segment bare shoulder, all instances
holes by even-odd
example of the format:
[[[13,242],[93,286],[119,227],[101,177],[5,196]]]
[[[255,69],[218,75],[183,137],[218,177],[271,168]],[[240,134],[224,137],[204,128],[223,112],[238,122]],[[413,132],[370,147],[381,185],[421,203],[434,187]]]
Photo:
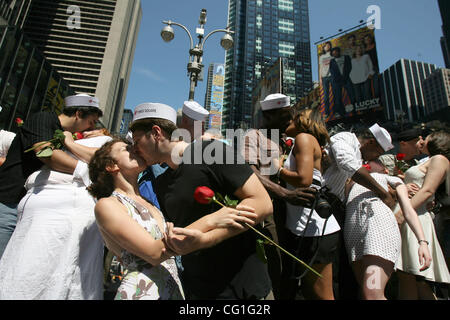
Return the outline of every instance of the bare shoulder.
[[[295,138],[295,143],[298,145],[303,145],[301,146],[310,145],[314,145],[316,141],[316,138],[312,135],[308,133],[299,133]]]
[[[95,206],[95,212],[97,215],[100,214],[105,214],[111,211],[111,209],[116,208],[122,204],[114,197],[108,197],[106,198],[102,198],[98,200]]]
[[[445,164],[448,165],[449,160],[443,155],[439,154],[437,155],[435,155],[430,158],[430,164],[437,164],[441,165]]]

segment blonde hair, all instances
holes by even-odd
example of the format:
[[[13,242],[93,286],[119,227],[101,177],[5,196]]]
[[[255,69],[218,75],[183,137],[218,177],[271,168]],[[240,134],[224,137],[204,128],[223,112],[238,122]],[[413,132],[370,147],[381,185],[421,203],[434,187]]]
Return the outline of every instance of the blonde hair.
[[[330,138],[324,121],[320,112],[316,109],[304,109],[295,115],[294,120],[294,124],[297,129],[298,130],[303,133],[307,133],[313,135],[318,141],[320,146],[325,146],[330,140]]]

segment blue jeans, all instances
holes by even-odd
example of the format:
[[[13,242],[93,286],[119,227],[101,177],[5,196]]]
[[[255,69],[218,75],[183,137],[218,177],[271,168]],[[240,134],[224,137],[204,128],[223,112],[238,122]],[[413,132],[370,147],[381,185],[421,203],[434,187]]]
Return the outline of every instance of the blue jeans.
[[[13,233],[16,226],[17,220],[17,204],[5,203],[0,203],[0,259]]]

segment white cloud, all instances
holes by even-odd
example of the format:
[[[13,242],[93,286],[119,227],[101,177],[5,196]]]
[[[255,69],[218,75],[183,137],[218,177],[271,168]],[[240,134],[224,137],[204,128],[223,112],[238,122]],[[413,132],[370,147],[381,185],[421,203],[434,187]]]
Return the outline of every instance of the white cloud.
[[[138,68],[137,71],[137,73],[142,75],[150,79],[155,81],[164,83],[165,81],[165,79],[164,79],[154,72],[148,69],[144,68]]]

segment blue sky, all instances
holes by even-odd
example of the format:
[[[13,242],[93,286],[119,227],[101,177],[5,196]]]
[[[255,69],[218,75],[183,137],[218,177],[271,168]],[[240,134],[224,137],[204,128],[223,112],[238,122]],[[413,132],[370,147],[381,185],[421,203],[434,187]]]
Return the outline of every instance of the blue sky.
[[[189,82],[186,69],[189,56],[189,39],[185,31],[174,25],[175,37],[169,44],[160,38],[160,31],[164,27],[163,20],[171,20],[187,26],[195,41],[195,29],[197,25],[201,8],[207,9],[207,22],[205,26],[206,34],[214,30],[226,27],[228,0],[141,0],[143,14],[124,108],[131,109],[143,102],[161,102],[178,109],[182,106],[184,100],[188,100]],[[405,58],[435,64],[439,67],[444,67],[444,63],[439,40],[442,35],[442,21],[436,0],[309,0],[312,71],[313,80],[317,81],[317,59],[315,42],[319,41],[321,36],[325,38],[338,33],[338,29],[345,30],[359,24],[359,20],[366,20],[371,14],[366,12],[369,5],[378,5],[381,10],[381,29],[375,32],[380,67],[382,71],[401,58]],[[224,33],[213,34],[206,42],[204,49],[205,80],[198,83],[195,93],[195,100],[204,105],[207,66],[211,63],[224,63],[225,52],[220,45],[220,40]]]

